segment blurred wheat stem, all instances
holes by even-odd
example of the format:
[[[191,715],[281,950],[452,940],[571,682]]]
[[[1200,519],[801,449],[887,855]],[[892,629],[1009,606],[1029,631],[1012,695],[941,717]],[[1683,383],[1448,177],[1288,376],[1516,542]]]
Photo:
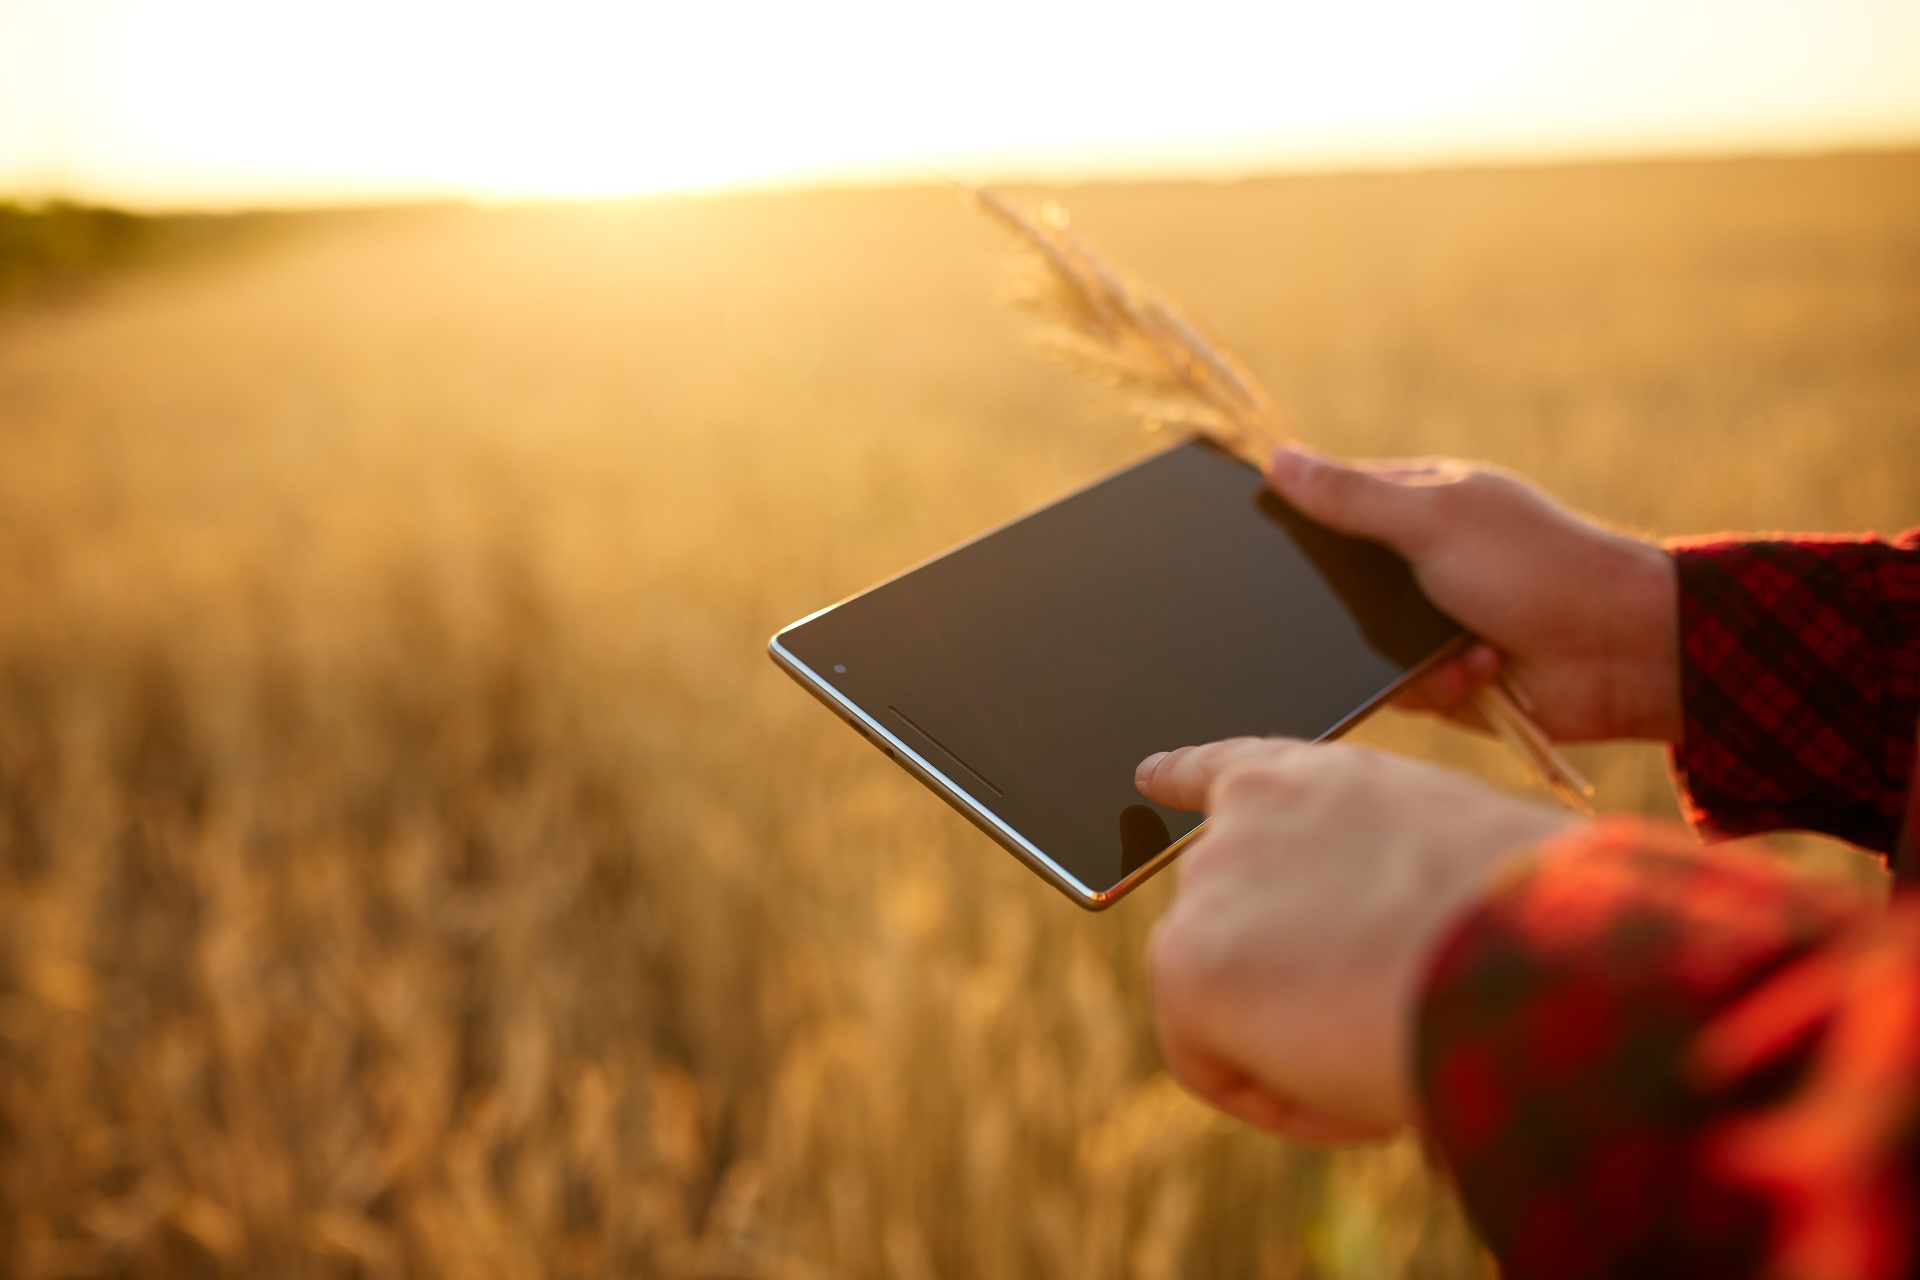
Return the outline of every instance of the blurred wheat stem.
[[[1554,745],[1537,723],[1520,705],[1506,676],[1502,675],[1494,684],[1482,687],[1474,694],[1475,707],[1508,746],[1564,806],[1583,817],[1593,817],[1595,788]]]
[[[1109,267],[1072,229],[1066,211],[1052,202],[1030,216],[987,187],[962,186],[977,208],[1009,232],[1029,253],[1033,268],[1014,297],[1015,304],[1044,321],[1034,340],[1046,355],[1136,396],[1136,406],[1151,425],[1200,433],[1261,468],[1286,435],[1271,397],[1235,357],[1204,335],[1166,295]],[[1525,710],[1504,677],[1476,693],[1476,708],[1522,762],[1568,808],[1589,817],[1594,788],[1564,756]]]

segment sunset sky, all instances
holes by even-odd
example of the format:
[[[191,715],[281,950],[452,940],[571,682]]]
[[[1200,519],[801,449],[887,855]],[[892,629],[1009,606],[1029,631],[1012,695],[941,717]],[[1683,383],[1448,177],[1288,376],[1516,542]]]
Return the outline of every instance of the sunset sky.
[[[196,206],[423,197],[612,194],[778,180],[1248,172],[1263,169],[1920,143],[1920,2],[1905,0],[1388,0],[1047,4],[1034,0],[978,0],[962,5],[889,0],[465,3],[395,0],[0,0],[0,195],[82,197],[153,206]]]

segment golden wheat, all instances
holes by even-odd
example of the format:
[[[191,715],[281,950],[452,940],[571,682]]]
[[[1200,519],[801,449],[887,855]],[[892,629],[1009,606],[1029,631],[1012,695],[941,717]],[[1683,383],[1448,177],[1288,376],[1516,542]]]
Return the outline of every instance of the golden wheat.
[[[1475,1276],[1484,1271],[1450,1198],[1411,1143],[1338,1154],[1300,1150],[1221,1122],[1170,1085],[1155,1056],[1141,953],[1166,885],[1086,918],[837,725],[764,660],[764,637],[799,613],[1041,501],[1148,448],[1015,348],[979,282],[1002,249],[944,190],[770,195],[601,207],[447,210],[301,234],[0,322],[0,1275],[22,1276],[1082,1278]],[[1351,455],[1457,452],[1521,469],[1581,507],[1656,532],[1909,523],[1919,507],[1920,156],[1084,189],[1073,202],[1119,256],[1197,301],[1325,446]],[[1674,811],[1658,751],[1581,748],[1610,808]],[[1499,778],[1506,760],[1482,741],[1388,713],[1361,735]]]

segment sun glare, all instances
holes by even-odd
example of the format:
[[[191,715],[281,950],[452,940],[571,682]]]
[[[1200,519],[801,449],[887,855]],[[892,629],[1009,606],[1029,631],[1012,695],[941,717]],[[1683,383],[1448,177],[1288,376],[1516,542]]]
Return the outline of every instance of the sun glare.
[[[727,2],[692,5],[341,0],[329,6],[254,5],[239,0],[27,0],[0,9],[0,185],[155,202],[364,198],[404,194],[609,195],[779,179],[993,173],[1225,172],[1265,166],[1910,141],[1920,135],[1920,86],[1907,53],[1920,45],[1920,7],[1903,0],[1704,0],[1691,4],[1463,0],[1447,7],[1395,0],[1312,7],[1192,0],[1174,25],[1158,9],[984,0],[963,10],[851,0],[799,7]]]

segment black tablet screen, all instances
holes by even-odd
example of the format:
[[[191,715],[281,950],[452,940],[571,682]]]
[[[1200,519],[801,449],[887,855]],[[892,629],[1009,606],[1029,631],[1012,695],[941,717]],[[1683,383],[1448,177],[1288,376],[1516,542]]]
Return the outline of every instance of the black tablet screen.
[[[1421,596],[1405,563],[1381,545],[1336,534],[1307,520],[1273,495],[1253,469],[1207,444],[1190,440],[788,629],[778,640],[788,651],[1095,894],[1103,893],[1199,823],[1198,816],[1147,805],[1132,784],[1135,765],[1153,751],[1240,735],[1328,736],[1366,709],[1407,672],[1459,636],[1459,628]]]

